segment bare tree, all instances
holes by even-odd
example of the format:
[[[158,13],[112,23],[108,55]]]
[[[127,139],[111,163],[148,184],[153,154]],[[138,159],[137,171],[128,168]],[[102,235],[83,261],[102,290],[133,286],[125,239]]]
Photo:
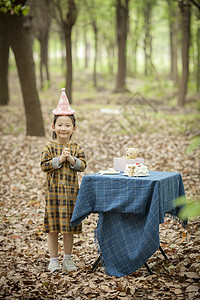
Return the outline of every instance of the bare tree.
[[[55,17],[56,17],[57,22],[63,33],[65,38],[66,48],[66,60],[67,64],[66,81],[66,89],[68,98],[70,103],[72,103],[72,82],[73,75],[72,54],[72,29],[76,21],[77,16],[77,12],[74,0],[68,0],[62,3],[61,2],[60,0],[54,0],[54,3],[56,11]],[[63,12],[66,8],[66,10],[65,17]]]
[[[139,38],[141,35],[141,7],[138,5],[136,8],[135,12],[136,18],[134,22],[133,28],[133,32],[131,35],[132,51],[131,55],[131,59],[133,62],[133,72],[135,76],[137,73],[137,51],[139,43]],[[129,67],[131,71],[131,64],[129,64]]]
[[[49,32],[51,24],[51,0],[31,0],[30,2],[31,12],[33,15],[33,29],[35,37],[37,38],[40,44],[40,85],[41,89],[43,88],[45,79],[45,75],[49,85],[50,85],[50,78],[48,66],[48,50]]]
[[[45,135],[41,108],[39,98],[37,91],[36,85],[35,68],[33,59],[32,42],[32,35],[31,18],[28,16],[23,16],[19,11],[19,15],[11,14],[11,11],[9,11],[5,14],[0,14],[0,24],[5,24],[5,29],[6,35],[7,36],[3,35],[5,42],[1,43],[0,48],[1,48],[0,53],[0,61],[5,58],[8,59],[7,50],[9,44],[14,53],[19,76],[23,98],[26,115],[26,123],[27,135],[36,136],[43,136]],[[7,71],[4,75],[1,72],[6,70],[6,66],[2,71],[0,68],[0,79],[6,76],[4,80],[5,82],[8,80]],[[13,5],[25,4],[26,0],[17,0]],[[3,99],[3,95],[0,89],[0,99]],[[7,66],[8,62],[6,61],[5,65]],[[5,50],[2,48],[5,47]]]
[[[155,5],[157,0],[145,0],[147,1],[142,1],[143,14],[144,20],[144,55],[145,71],[145,75],[148,75],[153,73],[153,71],[156,72],[155,67],[152,60],[152,17],[153,9]]]
[[[116,31],[117,35],[118,55],[118,68],[116,82],[115,92],[123,92],[127,89],[125,89],[126,69],[126,52],[127,36],[128,32],[129,12],[129,0],[116,0],[116,27],[117,25]]]
[[[200,90],[200,26],[198,26],[196,33],[196,39],[197,53],[197,57],[196,62],[197,60],[196,67],[196,83],[197,81],[196,88],[197,92],[199,92]],[[199,23],[200,17],[200,0],[196,0],[196,2],[194,1],[191,2],[196,6],[197,9],[196,10],[196,17]]]
[[[9,97],[8,78],[8,70],[9,52],[9,44],[8,35],[7,20],[6,16],[4,16],[0,15],[0,105],[7,105],[9,101]]]
[[[93,73],[93,79],[94,87],[97,88],[97,64],[98,46],[98,34],[99,30],[97,22],[97,16],[96,11],[98,10],[96,6],[98,5],[92,0],[93,1],[84,0],[85,9],[86,9],[90,19],[90,23],[93,30],[94,36],[94,56]]]
[[[191,13],[191,4],[190,0],[180,0],[179,3],[182,19],[182,76],[181,80],[179,84],[178,101],[178,106],[184,107],[186,95],[187,93],[187,88],[189,72],[189,57],[190,37],[190,33]]]
[[[176,1],[172,0],[167,0],[168,4],[169,14],[169,19],[170,39],[170,50],[171,60],[170,58],[171,66],[171,70],[170,74],[172,81],[173,79],[174,84],[178,84],[178,75],[177,56],[177,42],[178,38],[177,37],[178,31],[178,27],[179,13]]]

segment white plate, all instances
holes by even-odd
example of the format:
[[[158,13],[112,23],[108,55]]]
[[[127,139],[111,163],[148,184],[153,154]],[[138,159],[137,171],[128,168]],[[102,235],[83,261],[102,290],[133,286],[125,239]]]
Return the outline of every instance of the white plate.
[[[139,175],[129,176],[132,177],[145,177],[150,176],[150,174],[146,174],[144,175]],[[121,175],[128,176],[128,174],[124,173]]]
[[[120,171],[114,171],[116,172],[112,171],[100,171],[99,174],[102,175],[115,175],[120,174]]]

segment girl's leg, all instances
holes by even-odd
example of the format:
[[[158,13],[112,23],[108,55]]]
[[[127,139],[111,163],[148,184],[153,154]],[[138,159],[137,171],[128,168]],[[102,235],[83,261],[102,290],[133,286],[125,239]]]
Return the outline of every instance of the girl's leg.
[[[47,239],[49,252],[50,258],[58,257],[58,233],[56,232],[50,232],[49,234],[48,232],[48,236]]]
[[[48,268],[52,273],[55,271],[60,270],[60,265],[58,259],[58,233],[56,232],[52,232],[48,233],[48,239],[47,237],[49,253],[50,257],[50,262]]]
[[[63,233],[63,241],[64,249],[64,253],[68,255],[71,255],[73,247],[73,242],[74,238],[73,234],[69,233]]]
[[[69,233],[64,233],[63,235],[64,253],[63,264],[63,268],[67,271],[73,271],[77,270],[77,268],[74,262],[72,261],[71,256],[73,245],[73,238],[74,238],[73,234]]]

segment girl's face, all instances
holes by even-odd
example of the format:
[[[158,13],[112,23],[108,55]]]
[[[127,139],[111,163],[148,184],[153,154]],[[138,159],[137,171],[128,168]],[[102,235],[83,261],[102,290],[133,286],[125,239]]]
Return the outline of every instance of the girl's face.
[[[71,118],[68,116],[59,116],[56,121],[55,125],[52,125],[53,131],[56,133],[57,137],[57,141],[61,143],[65,143],[69,141],[72,135],[75,131],[77,127],[75,126],[74,128]]]

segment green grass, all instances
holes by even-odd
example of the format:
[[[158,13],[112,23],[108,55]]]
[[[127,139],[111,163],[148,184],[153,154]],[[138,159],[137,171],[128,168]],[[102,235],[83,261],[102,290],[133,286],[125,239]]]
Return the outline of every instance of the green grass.
[[[193,128],[198,128],[199,126],[200,118],[199,114],[192,113],[185,115],[187,114],[181,114],[175,113],[177,114],[171,114],[173,113],[167,114],[162,112],[158,112],[155,116],[156,120],[160,121],[161,120],[165,120],[170,127],[177,133],[179,133],[183,132],[187,130],[191,130]]]
[[[138,78],[127,78],[127,86],[132,88],[132,92],[128,92],[123,94],[117,93],[113,93],[113,85],[115,82],[115,76],[98,74],[98,84],[102,89],[95,89],[93,85],[92,74],[87,71],[80,72],[74,71],[73,93],[72,95],[73,99],[72,107],[77,111],[77,116],[80,121],[87,119],[89,126],[96,126],[97,121],[101,125],[113,118],[120,121],[118,129],[115,133],[128,134],[123,128],[129,128],[130,133],[141,132],[152,132],[156,130],[161,130],[163,134],[167,131],[173,131],[174,135],[199,128],[200,118],[198,114],[198,109],[200,109],[200,101],[198,101],[196,96],[186,104],[184,109],[177,108],[177,100],[174,94],[177,90],[177,87],[174,87],[171,81],[161,76],[159,80],[161,84],[156,80],[155,76],[150,77],[138,76]],[[59,66],[57,64],[55,73],[52,73],[52,85],[49,90],[46,82],[43,91],[39,91],[41,104],[46,109],[43,111],[49,111],[54,108],[54,104],[58,101],[60,94],[60,90],[65,84],[65,78],[61,73]],[[8,122],[2,126],[5,134],[16,134],[25,131],[25,117],[23,112],[23,118],[20,117],[19,109],[16,105],[18,102],[18,95],[13,93],[12,98],[15,105],[9,105],[4,109],[6,114],[12,119],[12,114],[14,118],[12,124]],[[124,116],[112,114],[101,114],[100,111],[103,107],[111,110],[122,109],[123,105],[130,99],[135,97],[134,94],[138,92],[140,98],[145,97],[156,108],[160,109],[157,113],[153,111],[150,105],[142,99],[140,104],[135,101],[131,104],[125,105],[125,112],[129,113],[130,123]],[[170,99],[164,98],[170,94],[172,95]],[[166,110],[162,110],[162,103],[163,105]],[[12,69],[13,74],[17,72]],[[15,83],[19,84],[18,79]],[[186,111],[191,113],[185,114]],[[12,68],[16,66],[12,64]],[[192,112],[196,109],[196,113]],[[133,127],[131,124],[133,121]]]

